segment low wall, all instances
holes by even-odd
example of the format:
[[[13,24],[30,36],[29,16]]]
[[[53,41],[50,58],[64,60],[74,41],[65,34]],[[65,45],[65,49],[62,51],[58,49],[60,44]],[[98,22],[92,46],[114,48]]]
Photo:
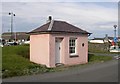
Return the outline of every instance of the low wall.
[[[89,46],[89,52],[108,52],[109,50],[110,44],[108,43],[89,43],[88,48]]]

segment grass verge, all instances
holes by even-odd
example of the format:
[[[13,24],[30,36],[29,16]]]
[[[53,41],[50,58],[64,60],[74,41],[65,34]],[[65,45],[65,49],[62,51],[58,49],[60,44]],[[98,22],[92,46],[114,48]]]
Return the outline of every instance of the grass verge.
[[[89,54],[88,57],[88,59],[89,63],[96,62],[102,62],[112,60],[112,57],[110,56],[97,56],[93,54]]]
[[[29,58],[29,53],[28,55],[29,51],[29,46],[6,46],[2,48],[2,77],[5,78],[16,76],[27,75],[33,74],[42,73],[50,71],[52,71],[52,68],[47,68],[46,66],[35,64],[30,62],[28,58]]]
[[[2,48],[2,77],[5,78],[16,76],[28,75],[41,73],[50,72],[59,71],[69,69],[69,67],[63,67],[65,66],[53,68],[47,68],[46,66],[35,64],[29,61],[29,46],[23,45],[24,46],[20,45],[22,46],[6,46]],[[89,63],[94,63],[103,61],[107,61],[112,59],[112,57],[106,56],[96,56],[92,54],[89,54]]]

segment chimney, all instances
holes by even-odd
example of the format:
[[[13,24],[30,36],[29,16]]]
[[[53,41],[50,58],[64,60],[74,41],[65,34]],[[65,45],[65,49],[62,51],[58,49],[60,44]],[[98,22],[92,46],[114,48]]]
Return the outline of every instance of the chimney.
[[[49,16],[47,22],[51,22],[52,20],[52,16]]]

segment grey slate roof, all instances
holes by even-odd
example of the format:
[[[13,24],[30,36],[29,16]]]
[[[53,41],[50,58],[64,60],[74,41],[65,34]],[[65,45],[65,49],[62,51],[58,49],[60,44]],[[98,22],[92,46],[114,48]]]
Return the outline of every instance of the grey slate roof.
[[[64,21],[59,21],[53,20],[55,21],[51,24],[52,21],[45,24],[30,32],[29,31],[30,35],[32,33],[39,33],[43,32],[46,33],[44,32],[49,33],[47,32],[52,33],[59,32],[60,33],[64,32],[65,33],[77,33],[86,34],[90,34],[90,33],[75,26],[68,23]],[[50,27],[51,27],[51,28],[50,29]]]

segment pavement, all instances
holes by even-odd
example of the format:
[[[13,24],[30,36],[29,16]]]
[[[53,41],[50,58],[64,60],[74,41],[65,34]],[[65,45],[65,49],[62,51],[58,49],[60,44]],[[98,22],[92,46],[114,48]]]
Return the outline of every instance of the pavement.
[[[114,59],[115,60],[104,62],[92,64],[90,64],[80,67],[75,67],[68,70],[57,72],[53,72],[41,74],[34,75],[28,76],[13,77],[11,78],[3,79],[3,82],[118,82],[118,60]]]

